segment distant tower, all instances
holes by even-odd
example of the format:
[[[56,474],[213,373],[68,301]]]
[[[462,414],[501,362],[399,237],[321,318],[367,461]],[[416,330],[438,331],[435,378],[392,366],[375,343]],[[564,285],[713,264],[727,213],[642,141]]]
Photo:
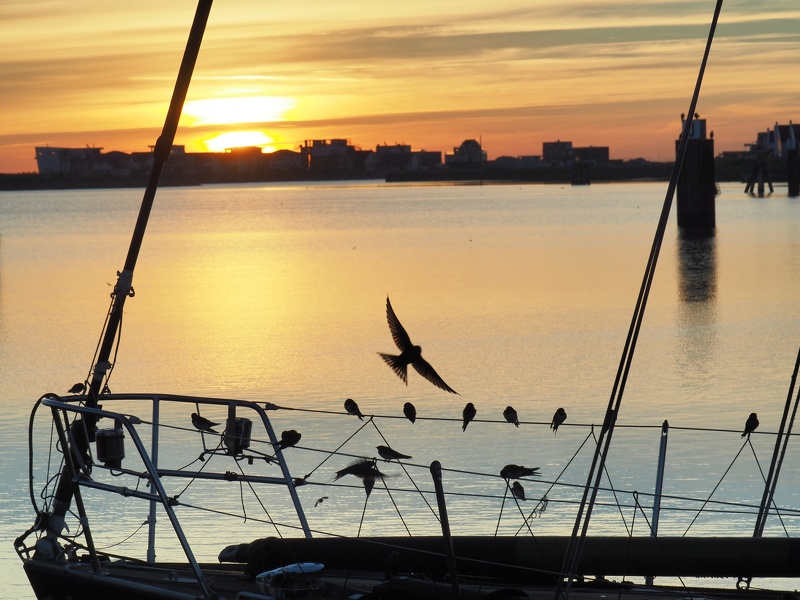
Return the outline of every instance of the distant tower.
[[[689,125],[686,152],[677,185],[677,210],[678,226],[686,230],[691,230],[696,233],[711,233],[715,228],[715,199],[717,191],[715,177],[714,154],[714,140],[706,137],[706,121],[695,114]],[[685,115],[681,115],[682,126],[681,133],[685,130],[686,124]],[[676,143],[676,155],[680,142],[680,138]]]

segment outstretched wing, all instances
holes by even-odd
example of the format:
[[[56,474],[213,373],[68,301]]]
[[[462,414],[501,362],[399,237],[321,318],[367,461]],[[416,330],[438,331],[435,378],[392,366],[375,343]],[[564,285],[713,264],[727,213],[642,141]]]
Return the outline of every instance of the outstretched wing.
[[[412,349],[413,345],[408,335],[393,310],[388,296],[387,295],[386,308],[387,320],[394,341],[398,348],[403,352]]]
[[[459,395],[456,391],[446,384],[444,380],[440,377],[434,369],[428,362],[421,358],[412,364],[415,369],[420,375],[439,388],[451,393]]]

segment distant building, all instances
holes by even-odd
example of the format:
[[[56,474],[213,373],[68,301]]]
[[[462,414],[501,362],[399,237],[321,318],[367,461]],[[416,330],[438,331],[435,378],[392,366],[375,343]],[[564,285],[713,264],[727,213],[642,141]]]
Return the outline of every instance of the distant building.
[[[442,152],[418,151],[412,151],[411,146],[402,144],[393,145],[378,145],[374,152],[370,152],[364,162],[365,171],[369,173],[378,173],[408,171],[423,171],[436,169],[442,166]]]
[[[587,147],[577,147],[573,148],[573,156],[574,160],[584,162],[596,164],[605,163],[609,162],[610,156],[609,147],[601,146],[591,146]]]
[[[101,159],[102,148],[87,147],[83,148],[46,147],[35,147],[37,165],[39,173],[44,175],[59,174],[76,174],[98,164]]]
[[[462,168],[473,168],[482,166],[487,163],[487,153],[482,148],[479,142],[473,139],[469,139],[462,142],[460,146],[453,149],[453,154],[445,154],[445,165],[449,167]]]
[[[572,141],[558,141],[552,142],[544,142],[542,146],[542,159],[547,165],[554,166],[564,166],[571,163],[574,159]]]

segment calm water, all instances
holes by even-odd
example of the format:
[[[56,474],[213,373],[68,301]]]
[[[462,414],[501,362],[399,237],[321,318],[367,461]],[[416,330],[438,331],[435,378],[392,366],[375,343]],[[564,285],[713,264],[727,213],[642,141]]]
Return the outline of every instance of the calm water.
[[[120,353],[110,385],[114,391],[157,391],[262,400],[293,408],[341,412],[344,398],[355,398],[364,413],[398,417],[404,402],[413,401],[423,421],[379,417],[341,450],[356,455],[373,455],[381,435],[423,467],[435,459],[460,472],[495,473],[506,463],[541,466],[544,480],[583,484],[590,451],[581,445],[604,415],[664,195],[666,184],[567,186],[400,186],[362,183],[324,185],[217,186],[160,190],[134,278],[135,297],[127,301]],[[620,416],[620,428],[609,464],[611,483],[622,491],[652,492],[660,424],[667,418],[671,426],[665,493],[696,498],[714,498],[758,504],[774,438],[762,433],[744,451],[739,433],[749,413],[757,410],[763,433],[777,430],[799,344],[800,200],[785,198],[785,187],[764,200],[747,196],[730,184],[717,199],[717,236],[701,242],[680,238],[672,216]],[[32,523],[27,487],[27,416],[34,401],[46,391],[61,392],[87,376],[117,271],[122,266],[141,197],[141,190],[89,191],[0,193],[0,427],[6,450],[0,456],[3,480],[0,598],[32,598],[11,542]],[[444,476],[448,489],[490,496],[478,506],[472,498],[453,499],[451,521],[456,533],[492,533],[497,527],[504,489],[495,480],[452,471]],[[459,396],[447,395],[411,372],[405,387],[375,353],[395,350],[384,318],[386,294],[415,343]],[[299,489],[313,528],[355,535],[363,507],[364,491],[310,486]],[[302,430],[304,445],[331,451],[358,429],[357,418],[278,410],[275,427]],[[663,534],[751,534],[754,518],[748,514],[695,516],[697,509],[661,515]],[[529,498],[549,494],[550,506],[535,523],[534,533],[567,533],[575,507],[530,484]],[[385,494],[374,493],[362,530],[363,535],[404,532]],[[798,449],[789,447],[778,496],[779,507],[800,508]],[[225,544],[272,533],[251,530],[238,540],[205,522],[196,539],[202,558],[213,558]],[[431,513],[410,496],[402,504],[414,534],[431,533]],[[767,535],[799,534],[800,517],[789,513],[768,523]],[[618,509],[596,512],[597,531],[625,533]],[[320,464],[319,453],[296,451],[289,465],[301,475]],[[478,406],[478,420],[462,433],[459,418],[467,400]],[[124,539],[142,522],[133,516],[116,523],[111,538]],[[554,437],[546,426],[559,405],[568,411],[568,422]],[[500,532],[513,533],[522,523],[506,502]],[[511,403],[524,423],[518,430],[502,422],[502,409]],[[321,485],[346,461],[341,456],[318,470]],[[409,488],[407,476],[395,465],[384,467],[399,488]],[[626,524],[642,535],[645,521],[629,509]],[[413,477],[426,487],[430,479],[421,469]],[[314,510],[314,500],[325,493],[331,498]]]

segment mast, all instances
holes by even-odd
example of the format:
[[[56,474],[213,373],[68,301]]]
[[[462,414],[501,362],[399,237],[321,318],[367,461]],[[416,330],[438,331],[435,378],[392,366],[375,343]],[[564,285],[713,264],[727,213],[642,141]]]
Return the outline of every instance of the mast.
[[[133,274],[164,165],[170,154],[179,121],[211,8],[212,0],[199,0],[162,131],[154,147],[153,164],[123,269],[116,274],[118,278],[112,294],[112,302],[87,394],[86,406],[98,407],[98,397],[107,373],[111,367],[110,359],[119,331],[126,299],[133,294],[132,282]],[[51,553],[57,546],[57,539],[64,526],[64,518],[73,497],[73,482],[65,466],[61,472],[51,517],[48,521],[46,538],[53,547],[40,549]],[[95,441],[96,417],[85,413],[83,423],[88,440]]]

